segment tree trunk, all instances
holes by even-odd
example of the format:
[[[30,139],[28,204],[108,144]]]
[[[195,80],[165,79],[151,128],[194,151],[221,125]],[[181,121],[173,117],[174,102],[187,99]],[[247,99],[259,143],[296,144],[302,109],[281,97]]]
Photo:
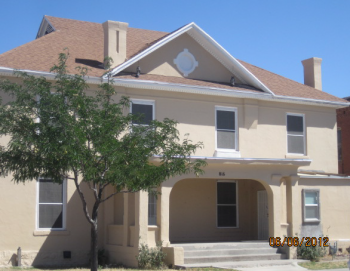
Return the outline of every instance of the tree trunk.
[[[97,221],[96,219],[94,224],[91,224],[91,252],[90,250],[91,256],[91,271],[97,271],[98,269],[98,232]]]

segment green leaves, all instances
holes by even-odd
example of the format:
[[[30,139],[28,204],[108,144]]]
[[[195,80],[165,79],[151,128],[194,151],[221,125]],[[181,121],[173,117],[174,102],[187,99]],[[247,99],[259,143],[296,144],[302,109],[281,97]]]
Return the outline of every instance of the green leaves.
[[[0,155],[4,172],[12,172],[14,181],[19,182],[35,179],[41,176],[50,176],[54,181],[61,182],[62,178],[71,176],[74,172],[81,176],[83,181],[101,185],[111,184],[119,189],[127,189],[131,191],[147,190],[151,187],[157,186],[163,181],[175,175],[193,172],[198,175],[203,173],[202,168],[206,163],[202,160],[193,160],[189,157],[199,148],[203,147],[202,143],[193,143],[187,138],[180,141],[176,121],[165,119],[161,121],[154,120],[148,125],[131,125],[137,117],[127,113],[130,102],[129,98],[124,96],[118,101],[114,101],[115,91],[112,79],[100,85],[99,90],[94,93],[88,89],[85,79],[87,69],[81,68],[79,75],[68,75],[66,62],[70,54],[61,53],[59,57],[59,63],[51,69],[56,75],[56,81],[50,82],[42,77],[38,78],[22,73],[16,73],[21,80],[21,84],[4,81],[0,82],[0,89],[13,98],[10,102],[2,103],[0,109],[0,135],[7,135],[11,137],[7,146],[3,146]],[[154,157],[158,157],[158,161],[154,162]]]

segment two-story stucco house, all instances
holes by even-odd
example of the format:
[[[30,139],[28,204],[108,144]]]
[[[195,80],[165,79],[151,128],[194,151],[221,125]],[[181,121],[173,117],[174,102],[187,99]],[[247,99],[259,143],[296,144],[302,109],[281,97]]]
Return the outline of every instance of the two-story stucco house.
[[[110,21],[101,24],[44,16],[35,40],[0,55],[0,76],[14,81],[13,70],[18,69],[53,80],[54,76],[49,72],[63,48],[68,47],[70,52],[69,67],[84,65],[90,68],[88,83],[92,91],[104,80],[103,60],[106,55],[114,59],[113,75],[117,94],[129,96],[133,102],[132,113],[140,112],[150,119],[162,119],[166,117],[177,120],[181,135],[188,133],[194,142],[202,141],[205,147],[197,152],[196,156],[206,158],[207,164],[204,176],[183,175],[166,181],[158,188],[161,194],[156,200],[143,192],[132,194],[119,194],[104,204],[99,221],[100,247],[107,251],[110,262],[136,266],[136,256],[141,242],[154,246],[156,242],[162,240],[170,263],[181,264],[187,260],[183,250],[190,243],[229,242],[264,240],[268,248],[269,237],[327,237],[344,249],[350,245],[350,178],[334,175],[338,170],[336,109],[347,106],[348,102],[321,91],[320,59],[314,58],[303,61],[307,86],[236,59],[193,22],[170,33],[131,28],[126,23]],[[41,179],[21,185],[13,184],[9,176],[0,180],[0,265],[9,265],[13,261],[18,247],[22,248],[22,263],[29,265],[56,264],[82,264],[88,261],[90,228],[83,214],[80,200],[76,193],[74,184],[66,181],[61,185],[54,185],[48,180]],[[283,247],[286,257],[295,257],[295,248]]]

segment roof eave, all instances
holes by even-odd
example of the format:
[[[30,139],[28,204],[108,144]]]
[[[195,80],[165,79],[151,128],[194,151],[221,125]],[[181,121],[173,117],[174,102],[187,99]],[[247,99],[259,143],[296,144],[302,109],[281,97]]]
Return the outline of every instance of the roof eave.
[[[297,97],[274,95],[267,93],[258,93],[251,91],[247,91],[233,90],[221,88],[190,85],[179,84],[155,81],[132,79],[119,79],[113,78],[114,86],[120,86],[130,88],[152,89],[157,90],[164,91],[188,93],[197,94],[217,96],[254,99],[261,100],[279,102],[299,104],[314,105],[336,108],[349,107],[350,103],[339,102]],[[37,76],[43,76],[49,80],[53,80],[56,78],[56,74],[48,72],[35,71],[29,70],[17,70],[12,68],[0,67],[0,75],[14,77],[16,71],[26,72],[30,75]],[[92,84],[100,84],[108,81],[108,78],[88,76],[85,82]]]

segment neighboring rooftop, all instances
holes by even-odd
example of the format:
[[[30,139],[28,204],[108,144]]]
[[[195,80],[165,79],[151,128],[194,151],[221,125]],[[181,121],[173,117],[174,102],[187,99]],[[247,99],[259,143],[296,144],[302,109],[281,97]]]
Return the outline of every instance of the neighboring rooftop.
[[[101,77],[105,72],[103,68],[104,48],[104,33],[102,24],[48,16],[43,19],[49,21],[49,30],[42,36],[40,36],[35,40],[6,52],[0,55],[0,67],[48,72],[53,65],[57,60],[58,54],[62,52],[64,48],[69,48],[70,57],[67,64],[72,70],[76,65],[86,66],[90,69],[89,74],[91,76]],[[346,102],[345,100],[316,89],[294,81],[247,63],[243,61],[239,61],[242,65],[275,94],[285,96],[321,100],[335,102]],[[157,42],[165,38],[169,33],[150,30],[146,30],[128,27],[127,31],[126,44],[127,42],[126,55],[126,60],[130,59],[137,55]],[[245,85],[230,86],[229,84],[197,80],[179,77],[144,74],[138,79],[146,80],[173,83],[171,84],[195,85],[207,87],[222,88],[232,90],[241,90],[253,92],[263,92],[255,88]],[[116,76],[121,79],[136,79],[132,75],[120,74]]]

